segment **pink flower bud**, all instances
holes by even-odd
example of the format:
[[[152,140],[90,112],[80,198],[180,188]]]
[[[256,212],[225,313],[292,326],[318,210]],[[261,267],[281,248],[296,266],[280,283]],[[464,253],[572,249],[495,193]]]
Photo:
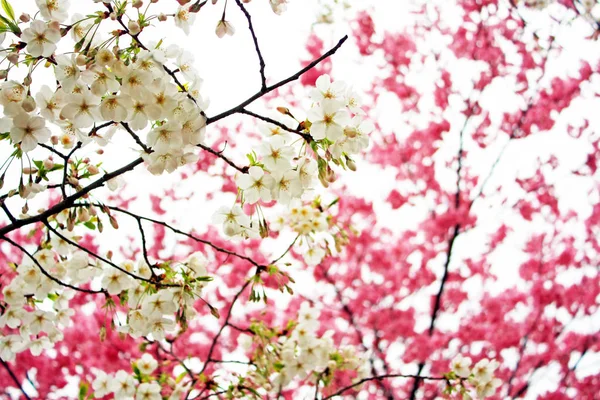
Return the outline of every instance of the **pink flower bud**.
[[[37,106],[35,101],[31,96],[27,96],[27,98],[23,101],[22,106],[23,110],[29,113],[30,112],[32,112],[36,107]]]
[[[128,28],[129,32],[133,35],[140,33],[141,29],[139,24],[135,21],[129,21],[128,24]]]
[[[53,168],[55,164],[52,159],[48,158],[49,159],[44,160],[43,164],[45,169],[49,170]]]
[[[12,53],[8,55],[7,58],[12,64],[17,64],[18,62],[19,57],[18,53]]]

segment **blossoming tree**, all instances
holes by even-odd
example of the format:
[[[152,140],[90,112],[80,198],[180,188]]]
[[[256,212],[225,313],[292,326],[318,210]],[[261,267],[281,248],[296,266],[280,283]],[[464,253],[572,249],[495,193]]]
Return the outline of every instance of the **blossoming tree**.
[[[416,0],[405,5],[401,23],[385,26],[398,4],[353,5],[324,1],[300,68],[284,78],[274,79],[263,49],[255,12],[271,7],[269,18],[294,18],[293,6],[285,0],[80,0],[7,1],[2,0],[1,120],[0,321],[0,387],[9,398],[207,399],[212,398],[518,398],[593,399],[600,391],[598,361],[598,224],[597,125],[599,7],[592,1]],[[211,28],[218,38],[246,35],[257,60],[240,60],[240,68],[253,71],[258,91],[223,111],[212,110],[191,50],[160,35],[177,28],[196,40],[193,22],[206,24],[216,10]],[[362,73],[338,79],[354,62]],[[248,27],[233,26],[237,14]],[[342,49],[353,56],[337,62]],[[348,36],[331,36],[340,27]]]

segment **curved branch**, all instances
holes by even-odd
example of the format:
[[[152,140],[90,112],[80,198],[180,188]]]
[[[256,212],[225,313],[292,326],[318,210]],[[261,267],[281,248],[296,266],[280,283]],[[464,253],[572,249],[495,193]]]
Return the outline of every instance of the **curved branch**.
[[[261,91],[264,92],[267,90],[265,71],[266,65],[259,46],[258,41],[251,18],[251,16],[243,4],[240,0],[235,0],[238,6],[244,14],[248,22],[249,28],[254,44],[257,55],[259,59],[260,68],[261,84]]]
[[[17,386],[17,387],[22,393],[25,399],[30,400],[32,400],[31,399],[25,391],[20,383],[18,379],[10,367],[7,362],[6,362],[0,358],[0,362],[4,367],[7,371],[11,378]]]
[[[333,394],[323,398],[323,400],[327,400],[340,395],[346,391],[350,390],[367,382],[375,380],[380,382],[382,379],[395,378],[410,378],[427,380],[442,381],[447,381],[447,379],[443,377],[425,377],[416,375],[396,374],[386,374],[388,375],[383,375],[364,378],[353,384],[349,386],[343,388],[339,390]]]
[[[99,294],[101,293],[106,295],[108,293],[104,290],[99,290],[83,289],[69,284],[64,282],[53,276],[44,269],[35,257],[30,253],[22,246],[11,239],[7,237],[2,238],[12,245],[20,250],[32,260],[40,270],[44,276],[53,281],[61,286],[65,287],[81,292],[91,294]]]
[[[216,122],[233,114],[238,113],[247,106],[266,94],[300,78],[304,74],[329,57],[336,53],[343,44],[348,39],[347,35],[340,39],[334,47],[293,75],[273,85],[267,87],[265,91],[260,91],[245,101],[234,107],[213,117],[209,117],[207,120],[207,125]]]

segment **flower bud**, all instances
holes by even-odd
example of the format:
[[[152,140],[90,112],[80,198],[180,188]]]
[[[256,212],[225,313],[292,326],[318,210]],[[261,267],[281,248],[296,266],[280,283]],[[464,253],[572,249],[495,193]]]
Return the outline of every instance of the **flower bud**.
[[[76,58],[76,64],[79,66],[85,66],[87,63],[87,59],[83,54],[79,54]]]
[[[51,158],[49,158],[45,160],[44,159],[43,164],[45,169],[50,170],[54,167],[55,164]]]
[[[24,13],[20,15],[19,20],[24,23],[25,23],[29,22],[31,18],[29,14],[25,13]]]
[[[111,215],[109,218],[111,225],[114,229],[118,229],[119,227],[117,220]]]
[[[73,186],[78,186],[79,184],[79,180],[76,178],[71,176],[67,178],[68,182]]]
[[[27,75],[24,79],[23,81],[23,85],[26,86],[30,86],[32,82],[32,80],[31,75]]]
[[[89,165],[87,168],[87,169],[90,174],[90,175],[94,175],[99,173],[99,169],[95,166],[93,165]]]
[[[48,23],[48,28],[54,30],[59,31],[61,29],[60,24],[58,21],[55,20]]]
[[[143,6],[143,4],[142,0],[135,0],[134,2],[133,0],[132,7],[139,9]]]
[[[37,173],[39,171],[36,168],[32,167],[26,167],[22,170],[24,174],[29,175]]]
[[[177,0],[179,4],[183,6],[184,5],[190,2],[192,0]],[[214,2],[213,3],[214,5]]]
[[[54,145],[57,145],[59,143],[59,139],[56,135],[52,135],[50,139],[51,139],[51,143]]]
[[[351,171],[356,171],[357,169],[355,162],[352,159],[348,158],[346,160],[346,164]]]
[[[158,16],[158,20],[162,22],[167,21],[167,17],[164,13],[160,13]]]
[[[113,21],[117,20],[117,14],[115,12],[112,12],[109,14],[109,18]]]
[[[141,30],[140,26],[138,23],[138,22],[132,20],[128,22],[128,29],[131,35],[137,35]]]
[[[73,231],[75,225],[75,221],[74,218],[70,217],[72,216],[70,215],[67,221],[67,230],[69,231]]]
[[[0,79],[6,79],[7,75],[8,75],[8,71],[6,70],[0,70]]]
[[[82,207],[79,209],[78,218],[79,216],[79,221],[84,222],[85,222],[89,221],[90,217],[90,215],[86,207]]]
[[[15,52],[8,54],[7,59],[13,64],[18,64],[19,54]]]
[[[23,101],[22,106],[23,110],[29,113],[30,112],[32,112],[36,107],[37,106],[35,101],[31,96],[27,96],[25,100]]]

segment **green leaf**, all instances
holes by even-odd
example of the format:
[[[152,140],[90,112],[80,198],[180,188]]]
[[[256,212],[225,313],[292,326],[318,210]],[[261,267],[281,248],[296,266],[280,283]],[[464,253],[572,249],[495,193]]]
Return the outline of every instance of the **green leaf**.
[[[91,230],[95,230],[95,226],[92,221],[88,221],[83,224],[83,225],[89,229]]]
[[[339,197],[337,198],[330,203],[327,207],[328,208],[330,208],[339,202],[340,198]]]
[[[86,383],[81,383],[79,389],[79,391],[78,396],[79,400],[83,400],[85,399],[89,389],[89,385]]]
[[[16,21],[14,11],[12,7],[8,1],[6,0],[2,0],[1,3],[3,9],[6,13],[10,19],[16,23]]]
[[[21,34],[21,30],[20,29],[16,23],[8,19],[2,15],[0,15],[0,22],[1,20],[4,24],[10,28],[10,31],[17,35],[19,35]]]

